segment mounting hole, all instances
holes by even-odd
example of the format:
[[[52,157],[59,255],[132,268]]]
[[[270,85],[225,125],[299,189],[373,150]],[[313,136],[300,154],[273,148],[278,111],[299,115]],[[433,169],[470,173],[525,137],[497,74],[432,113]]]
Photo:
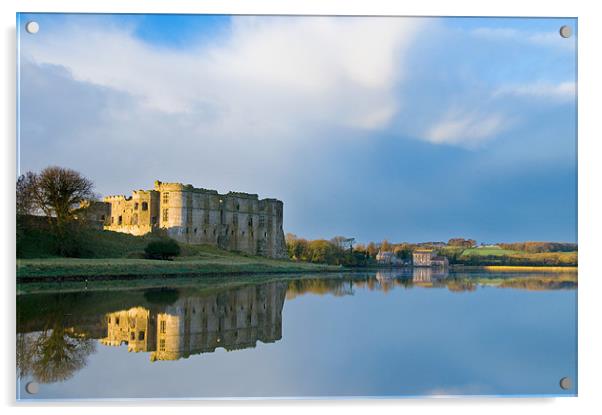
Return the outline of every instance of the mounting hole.
[[[39,30],[39,24],[35,21],[29,21],[28,23],[27,21],[25,28],[28,33],[32,34],[36,34]]]
[[[36,382],[28,382],[25,387],[27,393],[32,394],[37,394],[39,390],[39,384]]]
[[[569,38],[572,34],[572,30],[570,26],[564,25],[560,27],[559,32],[562,38]]]
[[[567,390],[571,388],[571,379],[568,377],[564,377],[562,378],[561,378],[559,383],[560,387],[564,390]]]

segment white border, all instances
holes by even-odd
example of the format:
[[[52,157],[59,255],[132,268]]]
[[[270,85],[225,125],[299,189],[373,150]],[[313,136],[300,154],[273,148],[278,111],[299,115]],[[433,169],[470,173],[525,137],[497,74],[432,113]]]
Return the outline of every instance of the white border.
[[[2,202],[0,206],[0,217],[5,218],[0,249],[3,264],[4,328],[2,362],[3,403],[15,409],[14,347],[15,319],[14,279],[15,261],[14,203],[15,153],[15,96],[16,92],[15,71],[15,12],[99,12],[267,14],[430,15],[465,16],[550,16],[579,18],[579,246],[579,398],[485,398],[380,400],[256,401],[163,402],[77,403],[68,404],[46,403],[45,413],[80,413],[83,406],[96,405],[85,412],[106,414],[114,406],[144,406],[143,410],[150,414],[164,414],[169,406],[177,406],[177,412],[199,412],[197,406],[214,407],[247,413],[304,413],[308,411],[343,411],[352,414],[375,410],[394,413],[404,410],[415,412],[444,412],[451,414],[527,412],[566,413],[589,412],[601,407],[600,356],[602,350],[600,316],[601,275],[596,267],[602,245],[600,184],[596,180],[601,179],[600,146],[601,91],[600,80],[602,66],[600,54],[602,37],[602,15],[596,12],[593,1],[539,1],[509,0],[492,3],[473,0],[436,1],[416,0],[409,2],[379,0],[286,0],[224,0],[220,1],[166,0],[34,0],[28,1],[4,0],[0,3],[2,28],[2,98],[0,102],[0,125],[4,128],[2,175]],[[29,412],[41,405],[16,404]]]

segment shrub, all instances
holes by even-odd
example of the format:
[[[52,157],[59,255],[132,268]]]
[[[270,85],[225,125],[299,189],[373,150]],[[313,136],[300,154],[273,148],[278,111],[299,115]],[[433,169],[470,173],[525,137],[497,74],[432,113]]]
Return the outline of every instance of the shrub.
[[[152,241],[145,247],[145,253],[147,258],[151,259],[155,259],[168,260],[180,254],[180,247],[176,241],[172,239],[163,239]]]

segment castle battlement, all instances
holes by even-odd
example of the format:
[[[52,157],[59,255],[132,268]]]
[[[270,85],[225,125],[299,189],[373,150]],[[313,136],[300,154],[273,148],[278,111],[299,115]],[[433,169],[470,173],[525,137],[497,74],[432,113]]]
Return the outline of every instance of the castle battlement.
[[[109,196],[105,196],[103,199],[103,201],[107,202],[114,201],[127,200],[131,199],[131,197],[127,197],[124,195],[111,195]]]

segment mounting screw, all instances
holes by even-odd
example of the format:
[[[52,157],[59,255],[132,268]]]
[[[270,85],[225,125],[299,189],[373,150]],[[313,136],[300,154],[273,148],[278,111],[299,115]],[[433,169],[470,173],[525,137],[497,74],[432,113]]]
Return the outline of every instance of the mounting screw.
[[[37,394],[39,390],[39,384],[36,382],[28,382],[25,387],[27,393],[32,394]]]
[[[564,25],[562,27],[561,25],[559,32],[562,38],[569,38],[572,34],[572,30],[570,26]]]
[[[567,390],[571,388],[571,379],[568,377],[564,377],[562,378],[561,378],[559,383],[560,387],[564,390]]]
[[[28,23],[27,21],[25,28],[28,33],[32,34],[36,34],[39,30],[39,24],[35,21],[29,21]]]

